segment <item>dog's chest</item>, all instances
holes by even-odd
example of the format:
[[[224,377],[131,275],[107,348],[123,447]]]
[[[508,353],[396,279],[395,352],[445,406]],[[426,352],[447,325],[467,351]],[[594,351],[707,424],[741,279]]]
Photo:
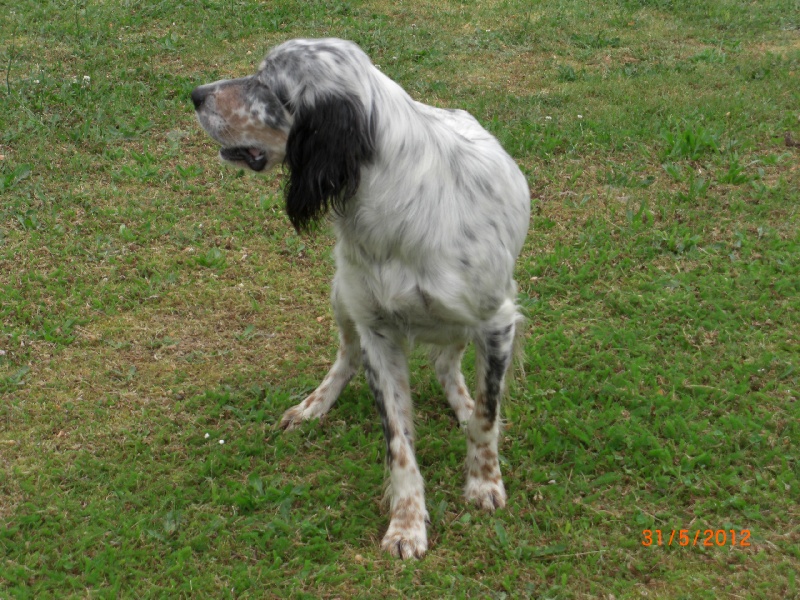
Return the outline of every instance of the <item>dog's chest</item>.
[[[336,246],[337,288],[356,322],[396,330],[413,339],[428,343],[446,343],[466,337],[464,331],[471,320],[469,307],[462,306],[457,292],[463,284],[455,273],[432,278],[432,264],[427,261],[417,262],[403,253],[377,254],[374,249],[349,239],[340,238]]]

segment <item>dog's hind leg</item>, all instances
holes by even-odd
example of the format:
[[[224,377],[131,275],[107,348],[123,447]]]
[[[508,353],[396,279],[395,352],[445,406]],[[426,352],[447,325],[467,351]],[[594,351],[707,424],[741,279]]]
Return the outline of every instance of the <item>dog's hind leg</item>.
[[[396,339],[391,332],[378,332],[368,328],[359,327],[363,349],[363,361],[366,378],[373,393],[382,422],[386,444],[386,462],[390,472],[389,488],[387,492],[390,498],[390,523],[381,543],[381,548],[396,557],[404,559],[412,557],[421,558],[427,549],[426,523],[428,516],[425,505],[423,480],[414,454],[414,436],[407,356],[402,340]]]
[[[476,372],[477,382],[476,405],[466,429],[467,437],[467,449],[465,498],[490,511],[505,506],[506,496],[498,459],[498,444],[500,417],[500,404],[504,386],[504,379],[512,357],[516,323],[519,318],[513,302],[508,298],[498,312],[476,337]]]
[[[432,348],[430,355],[433,362],[437,378],[445,393],[447,399],[460,425],[464,425],[468,422],[474,407],[474,402],[470,396],[461,369],[461,364],[465,346],[460,344],[449,346]]]
[[[289,409],[284,413],[279,426],[285,430],[290,430],[300,425],[303,421],[321,417],[327,413],[336,401],[342,391],[357,372],[361,364],[361,348],[358,333],[354,323],[348,314],[336,291],[336,286],[334,281],[332,301],[335,316],[339,329],[340,344],[335,363],[317,388],[299,404]]]

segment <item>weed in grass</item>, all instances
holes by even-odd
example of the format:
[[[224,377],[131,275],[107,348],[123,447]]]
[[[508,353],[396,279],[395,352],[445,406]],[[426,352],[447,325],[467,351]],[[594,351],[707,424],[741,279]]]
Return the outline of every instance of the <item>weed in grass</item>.
[[[681,255],[689,252],[696,247],[701,240],[700,236],[684,226],[674,225],[668,230],[655,231],[655,247],[671,253]]]
[[[681,182],[684,180],[685,176],[683,167],[679,164],[673,163],[663,163],[662,167],[667,174],[669,174],[672,179],[677,182]]]
[[[719,135],[705,127],[697,125],[684,128],[679,126],[663,130],[661,136],[666,145],[664,158],[671,159],[685,159],[696,161],[704,155],[719,151]]]
[[[195,259],[196,264],[202,267],[213,269],[224,269],[226,265],[226,257],[224,252],[218,248],[210,248],[205,253],[198,255]]]
[[[727,169],[719,175],[717,179],[719,183],[735,185],[740,185],[752,180],[757,176],[753,175],[749,175],[745,170],[745,166],[741,165],[739,157],[735,154],[731,154],[729,157]]]
[[[570,38],[572,43],[580,48],[587,49],[593,49],[616,48],[620,46],[621,42],[620,37],[616,36],[609,37],[605,31],[600,31],[594,35],[588,34],[573,34]]]
[[[653,184],[655,177],[651,175],[640,177],[636,176],[630,167],[622,167],[615,165],[611,165],[609,169],[605,172],[604,179],[604,183],[611,186],[633,188],[646,188]]]
[[[695,204],[700,200],[706,198],[710,185],[710,181],[702,177],[695,176],[694,172],[690,172],[688,179],[686,191],[678,191],[676,197],[679,202],[684,203]]]
[[[6,172],[4,168],[0,173],[0,193],[10,191],[16,187],[20,182],[31,175],[32,169],[30,165],[23,164],[17,166],[11,170]]]
[[[566,65],[558,65],[557,68],[559,81],[568,82],[572,82],[577,81],[581,77],[581,73],[576,71],[572,66]]]
[[[692,56],[691,59],[696,62],[704,62],[716,64],[724,64],[726,60],[726,53],[717,48],[707,48]]]
[[[25,384],[24,378],[30,372],[30,367],[26,366],[23,366],[13,373],[7,376],[0,378],[0,393],[7,393],[9,394],[17,390]]]

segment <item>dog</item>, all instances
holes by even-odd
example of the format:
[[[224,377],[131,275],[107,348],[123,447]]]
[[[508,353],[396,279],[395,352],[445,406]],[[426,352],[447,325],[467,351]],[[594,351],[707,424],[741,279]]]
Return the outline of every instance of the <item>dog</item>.
[[[435,373],[467,438],[465,497],[489,512],[505,506],[506,496],[498,459],[500,403],[520,316],[512,271],[529,229],[530,195],[525,176],[497,140],[466,111],[436,108],[413,100],[399,85],[381,72],[355,43],[337,39],[294,39],[272,48],[253,76],[200,85],[190,93],[200,125],[221,147],[222,161],[260,173],[283,162],[288,172],[284,192],[287,217],[300,234],[329,216],[337,237],[331,299],[340,339],[337,360],[314,392],[284,413],[280,425],[285,430],[326,414],[362,365],[382,421],[389,474],[390,523],[380,546],[396,558],[423,557],[428,545],[423,480],[415,456],[407,351],[415,343],[429,345]],[[476,348],[476,394],[473,402],[460,367],[465,348],[470,341]]]

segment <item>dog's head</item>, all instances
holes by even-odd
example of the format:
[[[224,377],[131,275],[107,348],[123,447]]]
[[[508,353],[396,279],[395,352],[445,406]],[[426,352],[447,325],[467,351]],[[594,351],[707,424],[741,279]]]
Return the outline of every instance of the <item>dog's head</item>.
[[[266,170],[283,161],[291,123],[291,115],[272,90],[258,82],[255,76],[237,79],[219,81],[195,88],[191,94],[197,117],[204,130],[221,145],[220,156],[226,162],[258,172]]]
[[[280,45],[271,51],[254,76],[211,83],[197,87],[191,94],[197,117],[204,130],[221,145],[220,158],[226,162],[258,172],[265,171],[282,162],[289,168],[289,178],[285,190],[287,214],[298,231],[306,228],[326,213],[330,206],[339,212],[343,211],[345,202],[357,193],[362,169],[374,156],[374,142],[370,116],[360,93],[372,65],[356,45],[339,40],[297,40]]]

